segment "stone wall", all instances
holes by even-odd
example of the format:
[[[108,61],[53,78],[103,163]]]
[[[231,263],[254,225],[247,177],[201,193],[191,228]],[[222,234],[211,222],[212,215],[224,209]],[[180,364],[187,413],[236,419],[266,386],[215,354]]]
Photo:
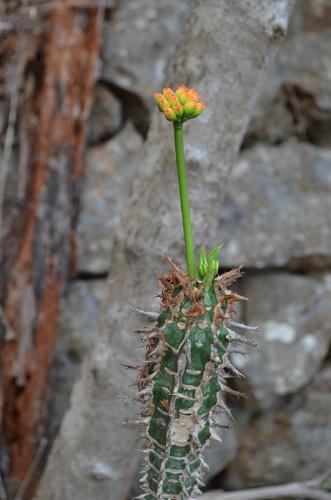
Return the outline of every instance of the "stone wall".
[[[223,196],[210,239],[216,244],[220,234],[224,245],[221,263],[226,268],[243,263],[246,272],[239,288],[252,300],[239,313],[247,323],[259,326],[259,350],[240,362],[247,377],[245,381],[235,382],[250,396],[246,402],[232,402],[236,419],[231,430],[226,432],[225,445],[211,449],[208,457],[214,486],[237,488],[280,483],[296,479],[309,479],[331,467],[331,457],[327,443],[331,443],[331,363],[330,352],[331,330],[331,266],[331,7],[328,1],[308,0],[297,4],[288,37],[270,67],[261,95],[252,112],[240,155],[224,183]],[[189,10],[189,2],[143,0],[139,2],[122,1],[119,10],[106,22],[102,58],[103,67],[89,129],[88,167],[78,229],[77,276],[69,286],[63,308],[55,373],[57,386],[51,431],[55,432],[68,403],[70,388],[79,371],[81,359],[91,344],[90,333],[96,320],[108,273],[112,268],[112,234],[121,223],[126,201],[139,164],[137,159],[148,130],[152,108],[152,93],[161,88],[167,61]],[[201,212],[197,217],[200,224],[206,223]],[[206,103],[212,109],[215,103]]]

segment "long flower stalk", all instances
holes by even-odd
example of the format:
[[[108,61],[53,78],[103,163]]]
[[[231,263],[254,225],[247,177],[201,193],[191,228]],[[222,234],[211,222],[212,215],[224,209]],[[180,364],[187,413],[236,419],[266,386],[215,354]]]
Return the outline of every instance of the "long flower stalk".
[[[192,228],[188,190],[187,184],[185,158],[184,147],[183,126],[183,122],[174,122],[174,132],[175,146],[178,180],[180,198],[182,217],[183,230],[184,236],[187,268],[188,276],[192,278],[196,277],[195,251],[192,233]]]

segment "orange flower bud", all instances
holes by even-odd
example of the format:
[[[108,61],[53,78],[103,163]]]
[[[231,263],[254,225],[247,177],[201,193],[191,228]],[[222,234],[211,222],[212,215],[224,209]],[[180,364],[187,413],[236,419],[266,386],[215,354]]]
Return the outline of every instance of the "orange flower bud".
[[[164,111],[165,108],[168,107],[168,104],[166,100],[163,95],[159,93],[155,93],[154,96],[155,101],[160,111]]]
[[[177,102],[176,94],[174,92],[171,88],[164,88],[163,90],[163,94],[166,99],[170,102],[173,100],[175,100]]]
[[[176,113],[172,108],[168,107],[164,109],[164,114],[167,120],[172,121],[177,121],[177,117]]]
[[[183,85],[180,85],[176,91],[175,93],[180,103],[183,105],[187,102],[187,97],[186,95],[189,89]]]
[[[202,113],[205,107],[205,106],[196,90],[188,88],[181,84],[175,92],[170,88],[164,88],[162,94],[158,93],[154,94],[155,101],[160,111],[164,113],[165,117],[170,121],[178,122],[182,122],[195,117]]]
[[[175,93],[169,88],[165,88],[167,89],[163,89],[163,94],[165,97],[170,106],[176,113],[178,120],[179,121],[183,113],[183,108],[178,99]]]
[[[197,105],[199,104],[197,100],[195,100],[192,98],[190,98],[184,106],[184,111],[187,118],[191,118],[191,116],[194,112],[195,113]]]
[[[180,119],[182,117],[184,110],[182,105],[179,102],[175,104],[174,109],[178,118]]]
[[[197,101],[197,102],[201,100],[201,98],[198,93],[197,93],[195,89],[188,89],[187,95],[188,99],[195,101]]]
[[[195,108],[193,112],[190,116],[190,118],[194,118],[198,116],[204,111],[205,107],[205,103],[201,101],[202,102],[198,102],[195,106]]]

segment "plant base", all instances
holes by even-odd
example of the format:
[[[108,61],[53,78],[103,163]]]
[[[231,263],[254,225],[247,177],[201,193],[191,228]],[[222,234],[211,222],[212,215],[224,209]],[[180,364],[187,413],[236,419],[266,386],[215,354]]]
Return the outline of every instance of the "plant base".
[[[146,361],[139,370],[138,385],[140,399],[143,404],[142,416],[148,421],[146,433],[149,442],[142,484],[144,492],[139,498],[146,500],[183,500],[199,494],[203,472],[206,465],[203,459],[203,449],[211,439],[221,440],[215,430],[219,425],[218,416],[222,411],[231,414],[224,400],[226,392],[241,395],[227,386],[227,380],[233,375],[242,376],[231,362],[231,352],[242,352],[242,345],[253,344],[247,337],[248,328],[235,322],[235,326],[245,328],[243,336],[232,329],[233,324],[234,304],[248,299],[230,291],[227,287],[242,275],[239,267],[216,277],[210,285],[189,278],[171,259],[166,258],[172,270],[159,279],[162,288],[161,301],[161,311],[154,327],[146,331],[144,338],[146,345]]]

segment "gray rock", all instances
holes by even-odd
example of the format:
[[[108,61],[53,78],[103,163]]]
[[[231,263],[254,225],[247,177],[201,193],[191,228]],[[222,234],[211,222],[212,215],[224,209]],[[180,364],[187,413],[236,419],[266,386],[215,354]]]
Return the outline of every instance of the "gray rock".
[[[322,29],[330,27],[331,13],[331,5],[329,0],[306,0],[303,2],[297,2],[296,7],[291,19],[290,28],[290,33],[293,33],[307,31],[321,31]]]
[[[251,119],[246,132],[243,143],[243,148],[246,148],[257,142],[265,142],[275,144],[282,142],[295,135],[297,131],[297,127],[294,122],[293,117],[282,94],[282,92],[278,85],[275,86],[269,77],[265,83],[264,88],[255,105],[252,111]]]
[[[293,135],[323,146],[331,147],[331,135],[330,131],[331,121],[331,54],[330,50],[331,36],[330,24],[331,20],[331,11],[330,2],[324,0],[316,2],[309,0],[304,2],[297,2],[297,8],[295,13],[292,17],[290,35],[282,46],[276,59],[270,61],[270,67],[260,95],[252,111],[252,118],[245,137],[244,146],[248,146],[257,140],[275,143],[286,140]]]
[[[73,384],[80,370],[81,362],[84,355],[92,345],[93,339],[93,332],[96,325],[98,313],[103,299],[106,288],[106,279],[99,279],[95,280],[79,280],[71,282],[68,286],[65,298],[62,305],[61,318],[58,333],[58,339],[54,362],[54,372],[55,376],[53,396],[52,401],[52,410],[50,413],[50,431],[56,431],[69,404],[70,395]]]
[[[222,442],[212,441],[210,445],[206,448],[205,455],[205,459],[209,467],[209,471],[205,474],[204,480],[206,484],[210,480],[227,467],[233,460],[235,458],[239,443],[234,429],[231,428],[222,430],[219,432]]]
[[[302,143],[290,142],[277,147],[258,146],[243,154],[232,170],[223,207],[218,216],[216,228],[212,230],[212,234],[220,234],[225,243],[222,253],[224,265],[230,266],[240,264],[254,268],[262,268],[268,266],[284,266],[304,261],[320,265],[331,262],[331,152]]]
[[[244,358],[238,356],[235,360],[236,364],[247,376],[259,405],[263,407],[270,406],[276,398],[299,390],[312,380],[318,371],[323,360],[327,354],[331,338],[331,316],[330,312],[331,286],[327,279],[319,281],[311,278],[284,273],[270,273],[250,278],[244,281],[244,294],[251,299],[244,313],[247,323],[259,326],[259,332],[255,336],[259,349]]]
[[[331,147],[331,53],[330,49],[331,39],[331,29],[322,29],[317,25],[314,30],[296,34],[288,45],[280,52],[278,62],[274,70],[274,75],[278,75],[282,81],[291,83],[288,103],[291,108],[296,127],[304,140],[308,140],[324,147]],[[328,13],[329,27],[331,20],[331,11],[329,8]]]
[[[303,393],[296,396],[291,403],[274,412],[269,412],[252,421],[244,436],[237,456],[230,469],[226,482],[226,487],[236,489],[262,485],[279,484],[288,482],[313,479],[326,472],[331,466],[330,444],[331,440],[331,369],[330,364]]]
[[[305,90],[318,97],[319,104],[326,109],[330,110],[331,88],[331,56],[330,52],[331,28],[322,30],[318,30],[310,32],[300,32],[294,35],[280,50],[278,56],[274,69],[273,74],[275,78],[277,77],[280,83],[288,82],[297,84]]]
[[[99,84],[97,85],[95,97],[88,123],[87,143],[94,144],[112,136],[119,130],[122,124],[122,110],[121,103],[117,97],[107,88]]]
[[[122,0],[114,21],[106,24],[104,37],[103,60],[103,78],[121,87],[134,92],[146,98],[147,102],[151,103],[153,94],[162,85],[166,66],[169,57],[176,46],[176,40],[190,9],[190,2],[186,0],[180,2],[173,0],[164,0],[160,2],[156,0],[142,0],[135,2],[128,0]]]
[[[136,155],[142,144],[142,139],[129,122],[123,130],[114,138],[104,144],[90,148],[87,155],[87,167],[86,178],[82,200],[82,206],[77,229],[77,267],[79,272],[94,273],[108,273],[110,263],[113,231],[121,222],[123,213],[131,187],[131,183],[137,167],[136,160]]]
[[[85,353],[91,345],[93,337],[93,332],[96,322],[100,306],[103,300],[106,287],[106,279],[78,280],[69,283],[62,309],[61,318],[59,329],[59,349],[65,350],[68,355],[80,361]]]

